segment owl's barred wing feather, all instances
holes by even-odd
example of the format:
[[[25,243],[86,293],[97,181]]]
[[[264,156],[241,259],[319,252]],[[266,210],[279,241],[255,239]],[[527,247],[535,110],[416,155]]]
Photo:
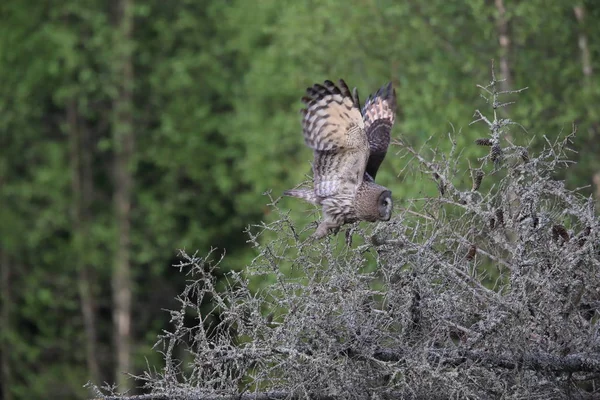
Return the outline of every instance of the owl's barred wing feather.
[[[352,91],[352,98],[355,105],[360,111],[361,109],[359,97],[358,90],[355,86]]]
[[[303,116],[302,124],[306,145],[315,150],[324,151],[355,148],[362,143],[364,134],[364,122],[359,109],[354,102],[353,97],[345,82],[341,79],[339,89],[333,82],[326,80],[323,85],[316,84],[306,90],[308,96],[301,98],[308,108],[300,110]]]
[[[307,89],[307,96],[302,99],[307,107],[301,111],[303,116],[302,124],[306,144],[315,151],[315,158],[313,166],[315,195],[319,198],[329,197],[341,192],[355,193],[362,181],[369,152],[369,145],[364,129],[364,122],[358,106],[354,103],[354,97],[343,80],[339,80],[339,87],[330,81],[325,81],[323,85],[317,84]]]
[[[367,163],[366,172],[374,179],[381,164],[385,158],[390,141],[390,133],[395,120],[396,100],[396,93],[390,82],[389,84],[379,89],[375,94],[368,97],[363,108],[362,113],[364,120],[365,130],[369,143],[370,151],[370,155]]]

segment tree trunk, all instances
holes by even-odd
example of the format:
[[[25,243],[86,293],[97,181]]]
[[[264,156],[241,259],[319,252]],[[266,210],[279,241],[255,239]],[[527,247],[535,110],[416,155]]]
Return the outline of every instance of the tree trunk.
[[[578,43],[581,55],[582,71],[584,76],[588,81],[592,74],[593,70],[592,69],[591,58],[588,43],[587,37],[583,28],[584,24],[585,16],[585,7],[581,4],[573,7],[575,15],[579,24],[580,28],[578,38]]]
[[[582,72],[584,79],[584,90],[587,90],[592,84],[593,69],[591,59],[591,54],[585,29],[585,23],[586,11],[583,4],[579,4],[573,7],[573,10],[579,25],[578,41],[578,45],[580,52]],[[593,142],[590,146],[594,145],[600,129],[599,123],[592,118],[588,132]],[[600,199],[600,172],[595,172],[592,177],[592,181],[595,186],[595,191],[596,199]],[[592,116],[595,114],[595,110],[588,111],[588,115]],[[588,102],[591,104],[596,104],[593,102]]]
[[[11,381],[11,373],[9,353],[8,333],[11,329],[10,312],[10,305],[12,304],[9,280],[10,278],[10,268],[8,256],[4,250],[0,246],[0,293],[2,304],[0,319],[0,325],[2,328],[2,335],[0,335],[0,351],[1,357],[0,361],[1,377],[0,381],[1,391],[1,398],[5,400],[12,400],[10,389]]]
[[[508,91],[512,86],[512,80],[510,67],[508,58],[510,51],[510,38],[508,30],[508,22],[506,16],[506,11],[503,0],[495,0],[495,4],[498,11],[498,17],[496,23],[500,47],[500,70],[502,77],[504,80],[501,84],[502,91]]]
[[[114,269],[112,277],[114,340],[116,355],[116,381],[122,391],[128,389],[130,384],[126,377],[125,372],[130,372],[131,342],[131,308],[132,286],[130,268],[130,217],[132,186],[133,181],[132,162],[134,146],[133,121],[133,101],[132,97],[133,75],[133,68],[131,56],[131,44],[133,20],[133,0],[119,0],[116,13],[117,43],[115,43],[116,56],[116,76],[118,84],[118,94],[113,103],[113,130],[115,150],[114,159],[114,202],[117,230],[117,246],[115,254]]]
[[[91,157],[86,128],[79,125],[77,102],[73,99],[67,103],[67,127],[70,140],[70,159],[72,178],[71,184],[72,192],[72,200],[71,217],[73,230],[75,261],[78,268],[78,286],[81,310],[84,324],[86,340],[86,361],[91,381],[97,383],[101,381],[99,371],[99,367],[97,355],[97,339],[96,320],[92,273],[91,268],[84,255],[89,251],[87,241],[89,230],[89,210],[91,203],[93,178],[91,174]]]

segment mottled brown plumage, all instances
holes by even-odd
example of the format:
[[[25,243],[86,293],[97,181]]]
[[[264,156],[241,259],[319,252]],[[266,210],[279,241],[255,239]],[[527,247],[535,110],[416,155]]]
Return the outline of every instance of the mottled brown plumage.
[[[332,81],[325,81],[323,85],[317,84],[307,89],[307,95],[301,99],[307,106],[301,111],[303,132],[306,145],[314,150],[313,176],[314,186],[312,190],[295,189],[284,192],[285,195],[301,198],[309,202],[322,206],[324,217],[314,235],[317,239],[326,236],[329,231],[346,223],[364,220],[374,222],[380,220],[386,221],[390,219],[392,206],[391,192],[386,188],[376,184],[374,179],[378,169],[385,156],[390,140],[390,133],[395,117],[395,92],[390,84],[382,88],[374,96],[369,96],[361,113],[356,88],[351,92],[344,81],[340,79],[338,87]]]

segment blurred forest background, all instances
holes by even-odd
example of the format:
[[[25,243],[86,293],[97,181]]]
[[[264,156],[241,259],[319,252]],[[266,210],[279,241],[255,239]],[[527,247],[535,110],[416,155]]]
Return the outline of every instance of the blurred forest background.
[[[324,80],[344,78],[350,86],[357,86],[362,99],[391,79],[397,89],[399,111],[394,133],[417,147],[431,137],[443,147],[453,130],[461,147],[481,136],[481,127],[469,125],[475,108],[484,107],[475,84],[488,81],[491,58],[506,89],[529,87],[506,112],[528,130],[514,129],[512,138],[518,145],[533,139],[535,144],[578,126],[574,173],[564,177],[571,188],[589,185],[587,194],[600,193],[600,2],[559,0],[429,0],[276,0],[73,0],[49,1],[5,0],[0,3],[0,371],[2,399],[84,398],[86,381],[129,383],[122,371],[135,372],[161,359],[150,348],[166,322],[186,279],[173,265],[177,248],[206,253],[212,246],[228,253],[224,266],[240,270],[253,256],[243,231],[247,225],[270,219],[265,191],[272,190],[274,196],[304,180],[310,169],[311,153],[302,142],[299,111],[305,87]],[[411,197],[435,194],[435,183],[402,169],[406,161],[392,148],[378,176],[381,184],[392,188],[397,206]],[[279,206],[291,209],[294,218],[304,225],[315,219],[310,207],[294,199],[284,199]],[[479,156],[473,146],[465,152],[465,159]]]

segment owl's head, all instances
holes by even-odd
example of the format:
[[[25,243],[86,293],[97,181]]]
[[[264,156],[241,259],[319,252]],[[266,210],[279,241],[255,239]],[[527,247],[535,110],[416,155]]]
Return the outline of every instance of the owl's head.
[[[384,221],[389,221],[392,213],[393,203],[391,195],[391,191],[385,189],[379,196],[377,201],[378,215],[378,219]]]
[[[355,204],[356,214],[358,220],[363,220],[372,222],[379,221],[389,221],[392,213],[393,203],[390,190],[371,181],[364,181],[358,191]]]

